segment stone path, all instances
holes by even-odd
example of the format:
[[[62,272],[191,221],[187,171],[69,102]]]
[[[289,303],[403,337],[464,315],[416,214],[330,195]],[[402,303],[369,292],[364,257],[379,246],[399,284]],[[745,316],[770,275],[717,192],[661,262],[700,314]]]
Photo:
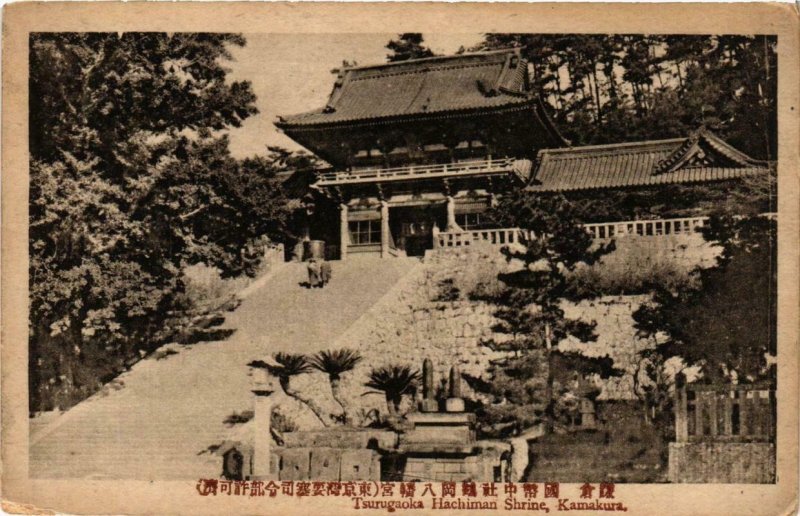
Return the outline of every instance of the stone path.
[[[103,392],[83,402],[47,424],[32,424],[30,459],[30,476],[36,478],[77,478],[153,480],[192,479],[218,476],[222,465],[217,456],[204,452],[208,447],[225,439],[232,431],[222,422],[233,413],[252,409],[248,362],[278,351],[311,353],[326,348],[419,262],[411,259],[382,260],[370,257],[354,257],[346,262],[333,262],[333,279],[326,288],[308,290],[298,285],[306,279],[305,265],[288,264],[252,291],[239,308],[228,316],[224,326],[237,330],[228,340],[183,346],[170,345],[179,353],[161,359],[147,358],[109,384]]]

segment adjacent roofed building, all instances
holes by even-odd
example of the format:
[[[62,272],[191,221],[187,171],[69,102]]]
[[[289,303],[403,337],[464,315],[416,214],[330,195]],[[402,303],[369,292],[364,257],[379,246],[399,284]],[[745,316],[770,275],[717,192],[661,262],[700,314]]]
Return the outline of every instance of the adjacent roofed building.
[[[685,138],[542,150],[539,154],[535,171],[527,190],[539,192],[561,192],[642,187],[679,183],[684,184],[730,180],[768,172],[768,163],[752,159],[708,131],[702,129]]]
[[[469,230],[486,229],[485,211],[510,188],[542,193],[601,190],[728,180],[768,172],[768,164],[749,157],[703,129],[686,138],[571,148],[549,119],[542,99],[531,91],[528,65],[517,48],[497,51],[430,58],[336,70],[337,77],[326,105],[305,113],[280,117],[275,125],[287,135],[331,164],[331,169],[317,173],[310,190],[317,196],[314,213],[306,217],[307,238],[326,241],[330,256],[346,257],[348,253],[373,252],[382,256],[422,254],[435,244],[473,238],[487,238],[496,243],[507,243],[515,235],[501,232],[478,234]]]

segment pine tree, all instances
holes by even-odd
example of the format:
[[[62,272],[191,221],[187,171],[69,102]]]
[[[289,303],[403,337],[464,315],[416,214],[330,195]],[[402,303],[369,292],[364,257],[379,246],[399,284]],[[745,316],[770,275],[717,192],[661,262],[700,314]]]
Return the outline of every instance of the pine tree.
[[[392,62],[431,57],[435,55],[432,50],[423,45],[424,40],[421,33],[403,33],[398,35],[398,39],[389,41],[386,46],[392,53],[386,56],[388,61]]]
[[[770,379],[769,357],[775,358],[777,347],[777,225],[775,221],[762,217],[735,218],[731,217],[712,217],[704,233],[707,240],[721,245],[723,249],[715,267],[699,271],[699,288],[673,292],[663,289],[657,289],[652,303],[642,306],[634,315],[637,328],[643,335],[660,338],[656,350],[662,359],[679,356],[689,365],[700,365],[705,381],[728,382],[734,380],[745,383]]]
[[[492,329],[505,337],[482,342],[493,350],[508,353],[505,358],[492,365],[488,382],[469,377],[474,389],[490,396],[493,402],[484,406],[480,412],[487,433],[518,432],[543,420],[547,429],[552,429],[556,418],[556,406],[559,396],[570,389],[570,383],[589,375],[598,374],[604,377],[618,373],[609,357],[589,358],[577,353],[560,350],[560,344],[570,336],[586,343],[596,340],[594,324],[565,317],[563,301],[576,301],[589,295],[571,288],[567,273],[580,263],[592,264],[601,256],[613,250],[613,244],[594,248],[590,236],[579,226],[574,207],[562,197],[544,198],[523,193],[504,199],[493,214],[501,227],[519,227],[531,233],[525,249],[504,249],[508,260],[518,260],[521,266],[516,270],[498,275],[501,288],[477,293],[472,297],[493,303],[497,307],[493,314],[499,321]]]
[[[776,159],[777,113],[777,71],[776,38],[769,36],[694,36],[534,34],[486,34],[484,42],[471,50],[520,47],[533,72],[532,89],[549,102],[552,117],[564,136],[577,145],[597,144],[680,137],[684,137],[701,126],[706,126],[753,158],[772,160]]]

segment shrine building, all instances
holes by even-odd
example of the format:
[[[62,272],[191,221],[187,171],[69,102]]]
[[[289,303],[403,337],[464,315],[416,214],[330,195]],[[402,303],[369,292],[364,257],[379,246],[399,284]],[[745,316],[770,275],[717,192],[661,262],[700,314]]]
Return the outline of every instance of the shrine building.
[[[308,213],[307,238],[326,241],[329,256],[344,258],[353,253],[376,253],[382,256],[419,255],[438,244],[474,238],[509,244],[516,239],[515,233],[489,227],[484,213],[508,190],[526,188],[537,193],[728,180],[769,171],[766,163],[751,159],[707,131],[699,131],[688,138],[572,148],[548,118],[542,99],[531,91],[528,64],[517,49],[504,50],[412,60],[368,66],[346,67],[339,71],[326,106],[305,113],[279,117],[275,125],[288,136],[330,164],[330,169],[316,172],[309,182],[310,190],[316,198],[314,213]]]

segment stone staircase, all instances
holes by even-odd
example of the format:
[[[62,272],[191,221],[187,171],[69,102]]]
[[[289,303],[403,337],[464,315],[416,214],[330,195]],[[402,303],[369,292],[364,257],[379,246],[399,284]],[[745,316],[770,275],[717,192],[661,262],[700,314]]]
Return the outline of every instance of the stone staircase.
[[[332,281],[323,289],[305,289],[300,284],[306,280],[305,264],[282,264],[272,275],[257,282],[239,307],[226,318],[225,327],[236,331],[225,341],[204,342],[184,346],[168,345],[176,354],[153,354],[111,382],[99,393],[49,422],[35,420],[31,422],[30,476],[34,478],[73,478],[163,480],[193,479],[219,476],[221,459],[208,451],[209,447],[230,438],[232,429],[223,422],[230,415],[252,409],[251,371],[247,363],[278,351],[310,353],[329,348],[340,335],[420,262],[412,259],[381,260],[373,257],[356,257],[345,262],[333,262]]]

